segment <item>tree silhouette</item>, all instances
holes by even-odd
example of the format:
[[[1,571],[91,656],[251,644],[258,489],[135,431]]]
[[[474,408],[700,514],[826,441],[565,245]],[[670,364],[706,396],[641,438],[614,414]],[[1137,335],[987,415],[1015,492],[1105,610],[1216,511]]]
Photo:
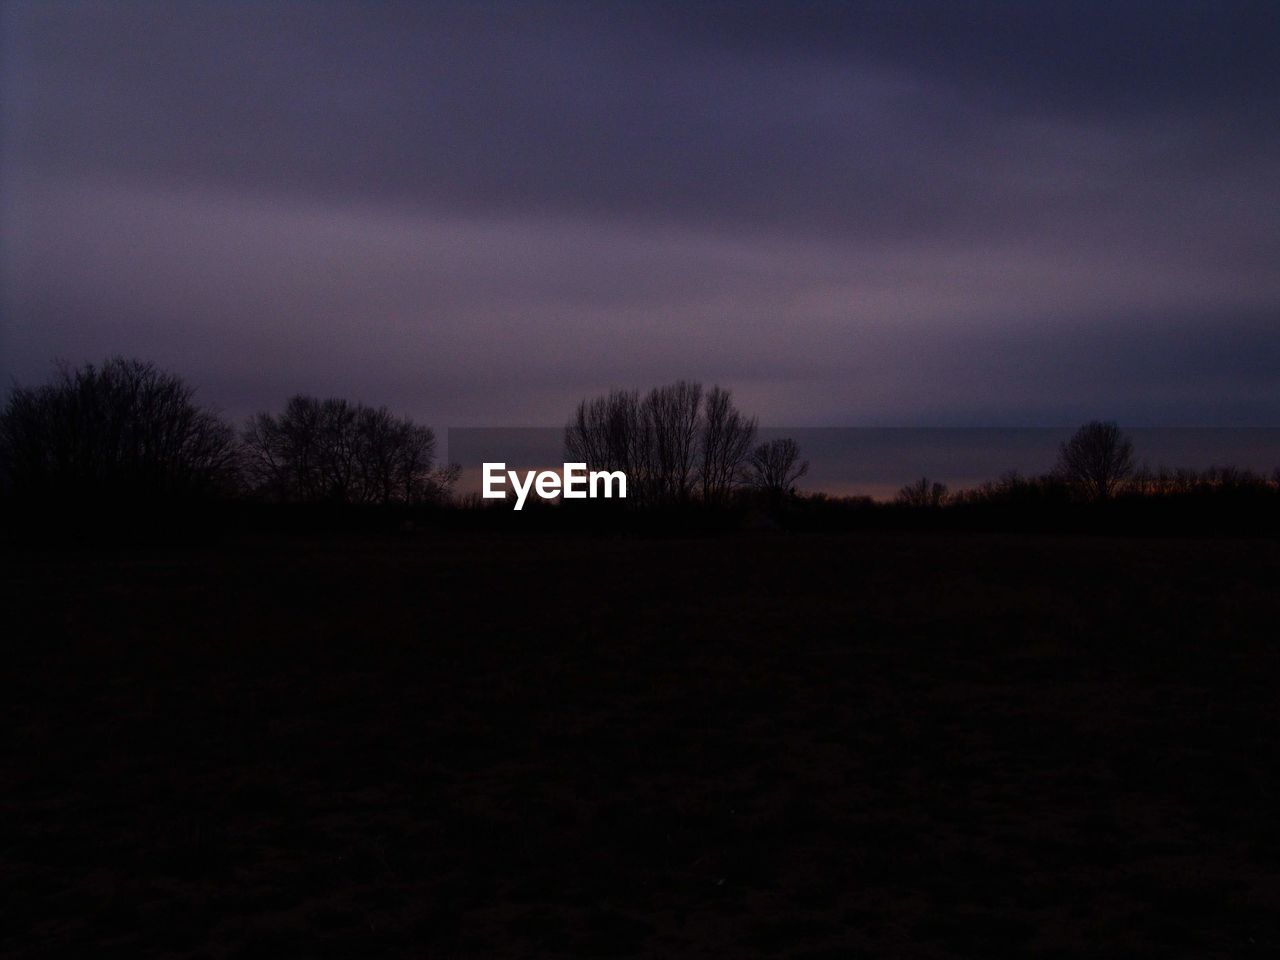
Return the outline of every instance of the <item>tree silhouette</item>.
[[[1135,469],[1132,443],[1122,432],[1115,422],[1092,421],[1080,427],[1072,437],[1061,445],[1059,459],[1055,472],[1090,500],[1110,500]]]
[[[235,478],[234,432],[214,414],[195,406],[193,389],[177,377],[141,360],[113,357],[102,364],[60,369],[53,383],[34,388],[18,387],[12,390],[0,419],[0,471],[6,488],[15,495],[54,498],[157,498],[193,496],[231,487]]]
[[[303,395],[292,396],[279,416],[261,412],[250,420],[242,435],[244,469],[252,487],[270,498],[286,501],[364,503],[419,502],[442,498],[457,477],[456,468],[434,469],[435,439],[432,429],[395,416],[384,407],[374,408],[336,398],[323,400]]]
[[[735,485],[743,479],[745,468],[757,431],[756,418],[746,418],[733,405],[731,392],[716,386],[706,394],[702,424],[699,470],[702,499],[708,503],[722,503],[727,500]]]
[[[652,389],[645,398],[643,412],[651,429],[650,460],[648,474],[655,498],[664,502],[682,502],[688,499],[693,487],[694,472],[697,458],[697,445],[702,389],[699,383],[680,380],[672,384]]]
[[[904,486],[900,489],[896,497],[896,502],[905,506],[934,508],[941,507],[947,502],[948,494],[948,489],[946,485],[938,482],[930,483],[926,477],[921,477],[919,480]]]
[[[769,501],[776,506],[794,494],[794,484],[809,471],[809,461],[801,461],[798,444],[792,438],[780,438],[758,446],[749,458],[748,467],[748,483],[764,493]]]
[[[715,386],[705,393],[699,382],[681,380],[651,390],[642,397],[637,391],[614,390],[602,396],[580,402],[565,428],[564,447],[569,461],[586,463],[590,469],[622,470],[628,477],[629,500],[635,505],[683,503],[698,495],[706,502],[723,502],[743,479],[745,462],[756,432],[756,421],[738,411],[728,390]]]
[[[593,470],[623,471],[628,476],[629,496],[633,503],[643,503],[649,492],[648,480],[652,427],[641,404],[638,392],[615,389],[608,394],[580,402],[565,429],[564,445],[567,461],[584,463]]]

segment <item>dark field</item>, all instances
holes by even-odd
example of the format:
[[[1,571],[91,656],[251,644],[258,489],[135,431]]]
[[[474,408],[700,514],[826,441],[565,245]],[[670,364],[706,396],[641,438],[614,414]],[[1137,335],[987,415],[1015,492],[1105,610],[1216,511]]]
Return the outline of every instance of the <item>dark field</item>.
[[[1280,543],[884,535],[727,537],[699,540],[528,539],[422,535],[376,539],[266,539],[199,548],[9,550],[2,555],[5,665],[0,952],[7,956],[259,957],[776,956],[1276,956],[1280,946]]]

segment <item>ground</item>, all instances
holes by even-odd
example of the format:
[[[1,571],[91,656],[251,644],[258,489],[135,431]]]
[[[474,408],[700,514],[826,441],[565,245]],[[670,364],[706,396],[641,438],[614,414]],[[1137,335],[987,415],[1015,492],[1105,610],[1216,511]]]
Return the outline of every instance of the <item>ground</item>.
[[[761,534],[681,540],[414,534],[383,537],[236,537],[201,546],[5,548],[3,563],[5,736],[0,829],[0,952],[6,956],[255,957],[937,957],[1134,955],[1243,957],[1280,951],[1280,589],[1280,542],[1268,541]]]

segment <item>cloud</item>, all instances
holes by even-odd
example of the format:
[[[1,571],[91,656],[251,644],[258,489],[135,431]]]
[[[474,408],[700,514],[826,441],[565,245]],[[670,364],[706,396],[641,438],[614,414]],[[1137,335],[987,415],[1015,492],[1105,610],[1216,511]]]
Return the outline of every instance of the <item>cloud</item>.
[[[134,5],[41,3],[8,6],[4,32],[0,376],[39,379],[55,355],[79,361],[118,351],[148,355],[203,384],[204,394],[238,416],[301,389],[386,403],[439,424],[558,422],[580,393],[689,375],[728,384],[767,421],[798,423],[1061,423],[1087,413],[1167,423],[1278,421],[1280,372],[1272,328],[1280,302],[1280,127],[1277,25],[1259,9],[1162,8],[1161,17],[1117,5],[665,5]]]

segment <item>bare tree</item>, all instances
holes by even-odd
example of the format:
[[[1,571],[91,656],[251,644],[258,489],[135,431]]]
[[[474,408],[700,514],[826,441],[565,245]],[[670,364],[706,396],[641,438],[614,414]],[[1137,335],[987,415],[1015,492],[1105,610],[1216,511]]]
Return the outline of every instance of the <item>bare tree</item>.
[[[757,433],[757,419],[744,417],[733,404],[731,392],[714,385],[706,395],[702,420],[699,471],[702,499],[708,503],[718,503],[726,500],[733,487],[744,479],[744,469]]]
[[[605,395],[580,402],[565,430],[565,452],[572,461],[586,463],[590,469],[622,470],[628,477],[629,500],[637,505],[684,500],[691,492],[696,461],[701,392],[700,384],[682,381],[652,390],[642,398],[636,391],[614,390]]]
[[[326,498],[321,401],[313,397],[297,395],[289,399],[282,414],[259,413],[250,420],[242,434],[242,445],[246,475],[252,487],[274,499],[302,501],[317,501]]]
[[[447,500],[460,474],[460,465],[450,464],[433,467],[436,444],[434,432],[430,428],[416,424],[406,419],[399,421],[399,441],[393,461],[393,474],[400,499],[405,502],[433,502]]]
[[[274,499],[298,501],[331,501],[353,503],[419,502],[443,498],[458,476],[455,467],[434,469],[435,435],[429,428],[391,414],[385,407],[374,408],[340,399],[321,400],[301,395],[291,398],[280,416],[262,413],[250,419],[241,437],[246,474],[256,490]]]
[[[748,481],[752,486],[762,491],[774,505],[778,505],[794,494],[794,484],[808,472],[809,462],[800,460],[800,452],[797,442],[790,438],[780,438],[758,446],[749,459],[748,468],[749,472]]]
[[[6,487],[15,494],[48,497],[168,497],[200,494],[230,487],[235,481],[234,432],[214,414],[194,405],[194,390],[174,375],[163,372],[149,362],[115,357],[102,364],[60,369],[53,383],[34,388],[15,387],[0,417],[0,474]]]
[[[357,431],[359,412],[356,406],[341,398],[328,398],[320,404],[320,462],[326,499],[338,502],[360,502],[366,500],[366,492],[359,484],[359,461],[361,440]]]
[[[1135,469],[1132,443],[1123,433],[1115,422],[1092,421],[1079,428],[1075,434],[1061,445],[1059,459],[1055,472],[1091,500],[1106,500],[1112,497]]]
[[[926,477],[922,477],[918,480],[902,487],[897,494],[896,502],[903,505],[922,508],[938,508],[946,503],[948,496],[948,489],[945,484],[937,482],[931,484]]]
[[[390,413],[386,407],[375,408],[362,406],[357,409],[355,428],[356,463],[358,468],[358,485],[362,501],[388,503],[399,498],[400,490],[397,462],[406,439],[406,426]]]
[[[614,389],[606,395],[580,402],[565,430],[565,453],[569,461],[586,463],[591,469],[622,471],[627,474],[631,500],[643,502],[648,492],[648,472],[651,456],[652,429],[642,408],[638,392]]]
[[[667,502],[682,502],[688,499],[693,487],[702,388],[699,383],[680,380],[672,384],[652,389],[643,403],[643,411],[652,434],[649,450],[648,476],[657,499]]]
[[[699,495],[705,503],[724,502],[734,487],[746,481],[748,461],[757,430],[756,419],[744,416],[733,403],[731,392],[716,385],[706,392],[698,382],[682,380],[652,389],[642,397],[638,392],[621,390],[580,402],[565,428],[564,445],[568,460],[586,463],[590,469],[620,470],[628,474],[628,500],[635,505],[686,502]]]

